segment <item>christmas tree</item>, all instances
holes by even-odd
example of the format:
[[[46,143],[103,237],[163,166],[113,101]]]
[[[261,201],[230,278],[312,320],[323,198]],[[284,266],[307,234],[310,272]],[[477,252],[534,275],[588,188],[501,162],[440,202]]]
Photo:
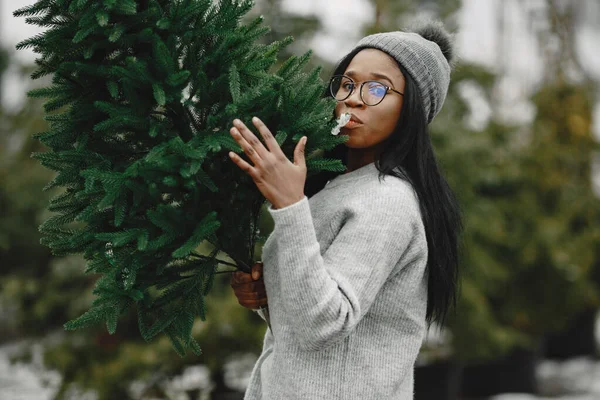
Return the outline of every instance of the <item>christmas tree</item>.
[[[235,117],[247,122],[256,115],[271,129],[285,154],[292,160],[297,141],[307,135],[306,159],[309,178],[322,171],[344,172],[345,168],[340,160],[324,158],[322,153],[348,140],[345,136],[332,136],[334,100],[324,96],[326,86],[319,77],[320,67],[306,73],[302,70],[312,53],[290,57],[273,71],[279,51],[293,41],[292,37],[266,45],[255,42],[269,31],[260,17],[244,25],[239,21],[253,6],[252,1],[221,0],[42,0],[14,12],[14,16],[26,16],[28,23],[48,28],[45,32],[19,43],[16,49],[33,48],[40,56],[32,79],[52,75],[52,86],[30,91],[28,96],[49,98],[44,106],[49,129],[34,136],[50,149],[32,156],[57,173],[44,189],[65,188],[49,202],[49,210],[58,213],[41,224],[42,243],[50,247],[54,255],[82,254],[86,260],[86,272],[100,275],[93,292],[97,297],[88,311],[64,326],[70,330],[104,322],[110,334],[115,332],[119,316],[135,306],[140,332],[147,342],[163,331],[181,356],[188,347],[198,355],[202,350],[190,333],[196,316],[206,320],[205,297],[210,291],[215,275],[223,265],[247,271],[254,261],[254,244],[261,239],[256,223],[265,200],[250,177],[229,159],[228,151],[243,152],[228,132]],[[211,247],[209,252],[197,252],[199,244]],[[217,257],[225,253],[233,262]]]

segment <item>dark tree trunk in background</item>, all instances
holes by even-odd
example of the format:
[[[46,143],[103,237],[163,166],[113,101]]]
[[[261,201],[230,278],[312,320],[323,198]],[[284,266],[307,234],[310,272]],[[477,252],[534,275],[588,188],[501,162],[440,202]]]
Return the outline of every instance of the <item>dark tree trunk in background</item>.
[[[211,393],[211,400],[242,400],[244,396],[244,393],[238,391],[230,388],[226,386],[224,379],[224,373],[222,368],[217,371],[211,372],[211,377],[212,381],[215,385]]]
[[[455,360],[445,360],[447,361],[433,363],[428,365],[419,366],[415,368],[414,386],[415,388],[415,400],[456,400],[459,392],[462,375],[463,365]]]
[[[561,332],[548,335],[546,339],[544,354],[546,358],[562,360],[575,357],[584,356],[589,356],[598,357],[598,347],[595,335],[595,328],[598,310],[594,308],[590,308],[576,315],[566,329]]]
[[[540,356],[540,350],[520,349],[516,349],[503,358],[484,363],[466,365],[463,371],[463,376],[461,388],[462,399],[475,399],[503,393],[528,393],[535,394],[538,390],[536,375],[536,366]]]

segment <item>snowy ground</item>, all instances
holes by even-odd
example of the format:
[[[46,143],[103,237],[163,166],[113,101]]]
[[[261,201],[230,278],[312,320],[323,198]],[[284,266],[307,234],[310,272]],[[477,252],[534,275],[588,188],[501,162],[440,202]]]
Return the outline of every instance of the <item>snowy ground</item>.
[[[59,373],[45,369],[42,360],[42,343],[32,344],[25,341],[0,346],[0,400],[52,400],[61,383],[62,379]],[[494,396],[489,400],[600,400],[600,360],[582,357],[561,362],[545,360],[540,363],[537,370],[541,390],[547,397],[524,394],[507,394]],[[198,365],[187,368],[181,375],[163,383],[170,400],[187,400],[186,390],[199,389],[207,393],[211,385],[206,366]],[[231,361],[226,369],[226,384],[243,392],[257,356],[248,354]],[[95,393],[73,388],[64,397],[68,400],[96,400]],[[25,346],[31,346],[32,358],[26,362],[10,363],[11,357],[19,352]],[[131,393],[134,398],[145,386],[143,382],[133,382],[131,388]]]
[[[10,357],[22,347],[23,343],[16,343],[0,347],[0,399],[5,400],[41,400],[52,399],[61,383],[62,379],[59,373],[45,369],[42,362],[42,349],[40,344],[32,348],[32,357],[31,362],[25,363],[18,362],[11,365]]]
[[[507,394],[494,396],[489,400],[539,400],[543,399],[554,400],[558,399],[567,400],[600,400],[600,361],[589,358],[582,357],[561,362],[545,360],[541,362],[537,369],[537,373],[541,391],[545,393],[561,393],[564,395],[558,397],[554,396],[550,397],[534,396],[527,394]]]

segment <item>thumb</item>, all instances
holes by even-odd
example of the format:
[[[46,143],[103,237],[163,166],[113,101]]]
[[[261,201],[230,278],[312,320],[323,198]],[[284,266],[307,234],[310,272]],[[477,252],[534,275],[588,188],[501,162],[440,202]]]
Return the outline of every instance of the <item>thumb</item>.
[[[305,161],[305,150],[306,146],[307,138],[305,135],[298,143],[295,149],[294,156],[294,164],[298,166],[306,166]]]
[[[255,281],[260,279],[262,271],[262,264],[260,263],[256,263],[252,266],[252,270],[251,272],[253,281],[254,279]]]

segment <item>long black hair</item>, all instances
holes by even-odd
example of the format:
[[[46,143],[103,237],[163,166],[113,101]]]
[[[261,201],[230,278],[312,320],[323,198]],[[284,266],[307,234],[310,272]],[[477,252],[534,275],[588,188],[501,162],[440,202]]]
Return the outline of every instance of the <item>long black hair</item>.
[[[428,298],[426,319],[429,325],[434,321],[443,324],[450,309],[456,306],[458,288],[459,262],[458,264],[459,240],[462,229],[461,212],[455,195],[440,171],[434,152],[418,86],[406,69],[396,61],[398,66],[405,78],[404,99],[399,120],[382,151],[376,154],[375,165],[379,172],[380,179],[386,175],[391,175],[409,181],[417,193],[428,245]],[[322,189],[327,181],[340,174],[328,172],[316,175],[306,180],[305,193],[309,198]],[[347,147],[342,143],[324,154],[324,158],[337,158],[347,165]],[[362,48],[353,50],[341,60],[334,69],[333,75],[343,74],[353,58]],[[328,90],[324,95],[329,96]]]

